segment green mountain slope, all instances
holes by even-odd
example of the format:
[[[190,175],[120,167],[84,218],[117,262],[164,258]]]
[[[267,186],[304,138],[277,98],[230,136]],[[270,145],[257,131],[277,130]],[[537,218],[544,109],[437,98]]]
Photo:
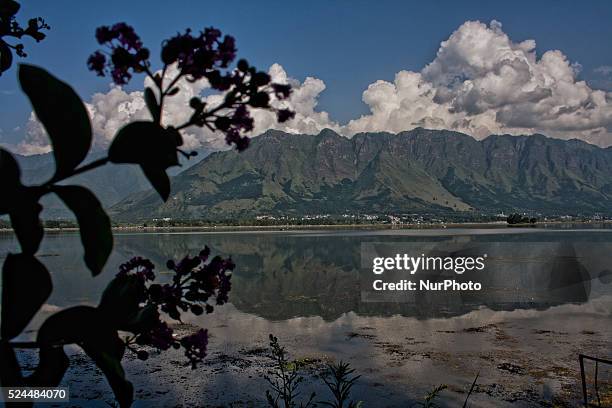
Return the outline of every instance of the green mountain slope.
[[[612,208],[612,149],[604,149],[576,140],[564,141],[539,135],[525,136],[496,135],[480,141],[461,133],[418,128],[395,135],[384,133],[361,133],[349,139],[327,129],[316,135],[298,135],[271,130],[253,139],[251,147],[242,153],[231,151],[214,153],[173,178],[173,194],[166,204],[150,191],[133,194],[114,206],[111,210],[117,219],[130,220],[158,217],[189,219],[244,218],[264,214],[335,214],[362,212],[369,213],[450,212],[474,209],[485,211],[504,211],[525,210],[549,213],[580,213],[609,212]]]

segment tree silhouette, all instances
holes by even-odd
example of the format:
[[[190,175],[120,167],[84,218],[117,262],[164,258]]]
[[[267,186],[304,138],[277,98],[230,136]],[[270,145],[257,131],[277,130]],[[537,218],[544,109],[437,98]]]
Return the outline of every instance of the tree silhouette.
[[[37,185],[23,185],[18,163],[6,149],[0,149],[0,215],[8,215],[22,251],[7,256],[2,269],[2,303],[0,331],[0,382],[2,386],[58,386],[70,363],[62,347],[66,344],[78,344],[103,372],[122,407],[130,406],[133,400],[133,387],[126,377],[120,362],[127,349],[142,359],[148,358],[147,346],[158,349],[183,348],[193,368],[205,357],[209,333],[204,329],[178,340],[162,317],[181,321],[181,313],[212,313],[215,306],[227,302],[231,284],[232,260],[211,256],[207,247],[194,257],[188,256],[177,262],[168,261],[167,268],[173,271],[173,280],[166,284],[155,283],[154,265],[146,259],[135,258],[122,265],[103,293],[98,306],[76,306],[65,309],[47,318],[38,331],[36,342],[21,343],[13,341],[25,328],[52,292],[52,281],[48,269],[35,257],[44,234],[40,218],[40,199],[47,194],[56,194],[76,216],[84,252],[84,263],[94,277],[100,274],[113,248],[113,237],[110,220],[96,196],[84,186],[57,184],[76,175],[112,163],[129,163],[139,165],[152,186],[165,201],[170,197],[170,181],[165,170],[179,164],[179,155],[189,158],[196,154],[182,150],[183,141],[181,131],[193,125],[224,133],[227,143],[241,151],[247,148],[249,139],[243,134],[253,129],[253,120],[248,109],[257,108],[276,111],[279,122],[293,118],[293,111],[273,107],[271,101],[287,99],[291,90],[289,85],[272,83],[269,74],[257,70],[242,59],[231,69],[236,54],[234,39],[211,27],[194,34],[190,30],[164,41],[161,52],[162,68],[154,73],[149,53],[132,27],[124,23],[97,28],[96,38],[106,51],[95,51],[88,60],[88,67],[101,76],[110,75],[115,83],[124,85],[136,74],[148,75],[155,86],[145,88],[144,97],[152,119],[128,123],[119,130],[104,157],[85,164],[92,142],[92,128],[85,105],[70,86],[40,67],[23,64],[18,69],[19,82],[50,139],[56,166],[55,173],[44,183]],[[199,97],[191,98],[190,107],[193,112],[188,121],[175,127],[163,124],[164,102],[181,91],[176,86],[179,80],[196,81],[204,78],[222,95],[222,102],[212,107]],[[13,1],[0,0],[3,36],[45,38],[40,29],[48,28],[42,20],[29,21],[28,29],[20,31],[13,18],[20,6]],[[15,348],[39,348],[39,366],[28,377],[22,374]],[[6,52],[10,47],[19,53],[22,47],[9,45],[0,39],[3,70],[10,68],[11,59]]]
[[[47,36],[42,31],[50,28],[41,17],[33,18],[29,19],[25,29],[16,21],[16,15],[20,8],[20,4],[12,0],[0,0],[0,76],[12,66],[13,60],[13,52],[20,57],[27,57],[24,45],[20,40],[24,37],[30,37],[37,42],[41,41]],[[4,38],[13,38],[7,42]],[[13,44],[13,40],[18,40],[18,42]]]

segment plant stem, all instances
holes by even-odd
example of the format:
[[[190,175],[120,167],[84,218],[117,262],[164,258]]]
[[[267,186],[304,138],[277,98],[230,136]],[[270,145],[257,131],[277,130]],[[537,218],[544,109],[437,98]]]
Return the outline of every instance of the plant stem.
[[[159,107],[160,111],[159,120],[159,124],[161,125],[163,113],[163,107],[164,99],[167,94],[183,75],[184,74],[180,73],[173,79],[165,90],[163,88],[163,80],[165,76],[167,66],[165,66],[162,73],[162,81],[159,85],[158,88],[160,92],[160,96]]]
[[[205,121],[210,117],[217,116],[215,113],[223,109],[229,109],[234,107],[234,102],[229,102],[225,101],[209,111],[201,113],[201,117],[205,118],[204,123],[213,133],[216,130]],[[181,130],[187,127],[194,125],[195,121],[191,119],[176,128],[176,130]]]
[[[163,91],[164,96],[165,95],[169,93],[167,92],[170,92],[174,86],[183,76],[182,72],[181,74],[180,72],[170,83],[167,87],[165,91]]]

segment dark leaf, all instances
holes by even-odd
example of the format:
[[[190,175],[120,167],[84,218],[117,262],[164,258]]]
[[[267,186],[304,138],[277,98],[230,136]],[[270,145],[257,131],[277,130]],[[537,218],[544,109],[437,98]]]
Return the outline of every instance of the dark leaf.
[[[79,97],[71,87],[53,76],[41,68],[25,64],[21,64],[19,68],[19,80],[22,88],[30,100],[36,115],[45,128],[50,138],[56,163],[55,177],[66,176],[83,161],[89,150],[92,138],[92,130],[87,110]]]
[[[12,155],[7,150],[0,148],[0,180],[2,188],[16,186],[20,185],[20,175],[21,175],[18,163]]]
[[[39,217],[42,208],[33,195],[28,193],[28,189],[24,189],[20,195],[16,198],[16,202],[13,203],[9,213],[12,227],[19,241],[23,253],[32,255],[36,253],[42,240],[44,233],[43,227]]]
[[[13,58],[12,52],[8,46],[4,41],[0,40],[0,75],[11,67]]]
[[[113,238],[110,219],[104,210],[101,204],[94,194],[86,188],[79,186],[54,186],[53,190],[75,215],[79,225],[81,239],[85,252],[84,258],[87,266],[92,272],[94,276],[98,275],[102,270],[113,248]]]
[[[142,164],[141,167],[145,175],[154,188],[165,202],[168,200],[170,193],[170,182],[169,178],[164,170],[159,168],[160,167],[146,165]]]
[[[145,290],[144,284],[136,275],[123,275],[114,278],[107,286],[102,295],[98,308],[107,318],[115,328],[122,329],[126,322],[133,318],[135,314],[139,311],[139,303],[144,300]]]
[[[52,282],[46,267],[33,256],[24,254],[8,254],[4,263],[2,275],[2,284],[1,335],[2,339],[11,339],[20,334],[47,299],[52,291]]]
[[[141,308],[126,321],[120,329],[134,333],[142,333],[150,331],[159,321],[159,313],[156,306],[152,304],[148,304]]]
[[[12,155],[7,151],[1,148],[0,149],[0,190],[2,194],[2,198],[0,200],[0,214],[6,214],[13,205],[17,192],[21,188],[20,175],[20,170],[18,164]]]
[[[115,395],[120,407],[129,407],[132,405],[134,392],[133,385],[125,377],[125,373],[121,363],[121,357],[123,354],[124,344],[117,336],[110,348],[108,347],[94,347],[87,343],[82,345],[84,350],[96,364],[104,374]]]
[[[103,318],[103,316],[97,308],[90,306],[74,306],[60,311],[52,315],[46,319],[39,329],[37,339],[40,344],[44,346],[50,346],[60,344],[83,343],[81,342],[103,343],[111,341],[116,334]]]
[[[173,129],[165,129],[157,123],[146,121],[131,122],[118,131],[109,149],[109,158],[111,162],[118,163],[129,163],[145,165],[152,167],[156,167],[163,170],[169,167],[178,165],[177,147],[179,141],[176,135],[178,132]]]
[[[40,348],[39,355],[39,363],[32,375],[26,378],[26,385],[33,387],[57,387],[62,379],[69,366],[69,359],[64,351],[63,347],[57,347],[45,346]]]
[[[13,0],[1,0],[0,3],[0,16],[6,19],[7,20],[18,12],[20,8],[20,4]]]
[[[58,343],[78,343],[105,375],[121,407],[129,407],[133,400],[133,385],[125,379],[125,374],[120,362],[125,350],[125,345],[118,336],[116,332],[98,309],[90,306],[75,306],[61,311],[49,317],[39,329],[38,340],[43,346]]]
[[[144,98],[147,106],[152,116],[154,122],[159,123],[161,114],[161,110],[153,91],[150,87],[146,87],[144,94]]]
[[[5,387],[22,385],[22,381],[23,381],[20,367],[13,348],[7,340],[0,340],[0,386]]]
[[[0,387],[21,387],[26,385],[22,376],[21,369],[14,350],[8,341],[2,340],[0,343]],[[25,403],[5,403],[5,407],[25,408],[29,408],[33,406],[33,403],[23,402]],[[1,392],[5,392],[4,397],[5,399],[7,397],[5,388]]]

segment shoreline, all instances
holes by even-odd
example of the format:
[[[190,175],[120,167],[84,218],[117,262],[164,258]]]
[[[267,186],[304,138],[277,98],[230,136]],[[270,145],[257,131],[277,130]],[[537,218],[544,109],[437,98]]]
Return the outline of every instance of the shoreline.
[[[489,228],[494,229],[509,228],[538,228],[563,225],[570,226],[587,226],[612,224],[612,220],[604,220],[600,221],[545,221],[533,223],[508,224],[504,221],[482,222],[464,222],[407,224],[343,224],[297,225],[293,224],[273,225],[223,225],[201,226],[194,225],[176,226],[112,226],[112,232],[144,232],[171,231],[208,231],[212,232],[219,231],[282,231],[305,230],[374,230],[378,229],[385,230],[401,230],[463,228]],[[78,232],[80,228],[76,227],[57,228],[45,228],[45,232]],[[14,233],[13,228],[0,228],[0,233]]]

